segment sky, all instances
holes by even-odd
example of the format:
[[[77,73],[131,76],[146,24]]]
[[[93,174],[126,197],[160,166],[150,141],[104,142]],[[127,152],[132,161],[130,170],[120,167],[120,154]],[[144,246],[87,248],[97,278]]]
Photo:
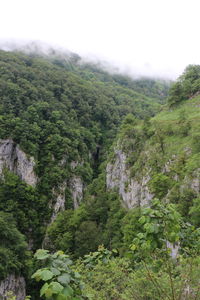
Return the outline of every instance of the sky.
[[[130,74],[163,77],[175,79],[180,75],[188,64],[200,64],[200,19],[199,15],[200,5],[200,0],[0,0],[0,48],[4,47],[7,42],[26,43],[30,41],[37,41],[72,51],[90,60],[100,59],[108,62],[122,71]]]

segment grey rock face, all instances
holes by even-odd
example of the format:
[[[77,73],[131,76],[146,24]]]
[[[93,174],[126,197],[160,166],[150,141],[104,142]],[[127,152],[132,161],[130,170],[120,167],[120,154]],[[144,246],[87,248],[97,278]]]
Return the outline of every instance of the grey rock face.
[[[8,298],[6,296],[7,292],[11,292],[16,296],[16,300],[24,300],[26,296],[26,286],[25,282],[24,277],[13,275],[15,274],[12,274],[10,275],[2,281],[0,283],[0,299],[5,300]]]
[[[55,219],[57,215],[60,211],[64,211],[65,209],[65,190],[67,186],[67,183],[65,182],[59,187],[59,191],[57,192],[53,191],[53,193],[56,197],[56,201],[53,207],[53,213],[51,218],[51,222],[53,222]]]
[[[84,186],[82,180],[80,176],[73,175],[69,183],[69,187],[72,195],[74,209],[77,209],[79,206],[83,198],[83,192]],[[71,165],[72,170],[75,170],[78,166],[83,164],[83,162],[73,161],[72,160]]]
[[[4,140],[0,140],[0,175],[2,174],[3,170],[5,167],[16,174],[24,181],[28,184],[34,186],[35,186],[37,182],[37,178],[34,172],[34,170],[35,162],[33,157],[29,157],[20,149],[18,145],[14,143],[12,139],[8,139]]]
[[[73,175],[69,182],[65,181],[63,183],[59,188],[59,190],[55,192],[55,189],[53,192],[56,198],[56,201],[53,207],[53,213],[51,218],[51,222],[54,221],[58,213],[59,212],[65,210],[65,191],[67,187],[69,188],[72,196],[74,209],[78,208],[83,198],[83,183],[81,177],[74,175]],[[71,163],[71,167],[73,171],[80,163],[75,161],[74,161],[72,162]]]
[[[167,248],[170,249],[170,255],[172,259],[176,260],[178,256],[179,248],[180,250],[180,245],[179,241],[178,243],[172,243],[168,241],[166,243]]]
[[[127,159],[126,154],[119,149],[115,149],[115,159],[114,163],[108,163],[106,170],[106,181],[107,189],[112,189],[116,188],[123,200],[124,204],[127,208],[131,208],[139,205],[141,206],[148,205],[153,197],[148,188],[148,182],[150,179],[149,175],[144,176],[139,180],[135,178],[130,178],[130,172],[127,167],[126,160]]]
[[[33,157],[28,157],[19,147],[13,140],[9,139],[2,140],[1,138],[0,143],[0,176],[2,176],[4,167],[6,168],[19,176],[25,182],[30,185],[35,186],[37,182],[37,178],[34,172],[35,161]],[[16,300],[24,300],[26,295],[25,289],[26,287],[24,277],[13,275],[15,274],[11,274],[6,278],[0,282],[0,298],[2,297],[3,300],[6,299],[6,293],[10,291],[16,296]]]
[[[83,183],[81,177],[75,176],[74,175],[70,181],[70,189],[72,194],[74,209],[78,208],[83,198]]]
[[[198,168],[189,176],[185,176],[185,177],[180,187],[180,192],[184,194],[185,188],[191,189],[198,197],[200,193],[200,168]]]
[[[190,185],[191,187],[194,191],[195,192],[198,194],[200,193],[200,168],[196,169],[193,173],[193,179],[191,181]]]
[[[139,206],[150,205],[151,199],[155,196],[149,192],[148,183],[151,178],[150,176],[151,170],[148,166],[148,154],[146,160],[140,174],[137,174],[133,177],[130,176],[130,171],[126,163],[127,158],[126,154],[120,148],[118,145],[114,152],[115,152],[114,161],[107,164],[106,173],[106,179],[107,189],[116,189],[119,193],[122,198],[124,204],[127,208],[131,208],[135,206]],[[200,168],[196,168],[191,175],[186,175],[183,181],[179,178],[179,174],[174,173],[175,167],[179,158],[177,154],[173,154],[168,161],[164,163],[161,172],[167,175],[177,182],[181,181],[180,192],[184,192],[184,189],[187,188],[193,190],[196,195],[200,195]],[[184,150],[187,157],[191,156],[191,148],[185,148]],[[171,194],[172,189],[169,189],[167,194],[165,198],[167,199]]]

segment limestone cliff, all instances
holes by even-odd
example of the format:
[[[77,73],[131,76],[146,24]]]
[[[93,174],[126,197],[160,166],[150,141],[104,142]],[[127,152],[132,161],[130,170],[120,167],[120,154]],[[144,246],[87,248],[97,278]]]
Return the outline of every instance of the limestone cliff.
[[[78,166],[83,165],[83,162],[74,161],[72,162],[71,163],[71,168],[73,172],[73,174],[69,182],[69,188],[72,196],[74,209],[78,208],[83,198],[83,195],[84,185],[81,177],[75,174],[75,171]]]
[[[65,182],[59,187],[58,191],[53,190],[53,195],[55,196],[56,200],[54,205],[53,206],[53,212],[51,217],[51,221],[52,223],[55,219],[57,215],[60,211],[64,211],[65,209],[65,190],[67,186],[66,182]]]
[[[81,177],[77,176],[73,176],[70,181],[70,190],[72,194],[73,203],[74,209],[78,208],[83,198],[83,183]]]
[[[36,186],[38,179],[34,171],[35,161],[33,157],[28,157],[12,139],[4,139],[6,140],[0,139],[0,175],[4,174],[3,173],[3,169],[6,168],[12,172],[16,174],[24,181],[31,186]],[[53,213],[51,219],[52,222],[56,217],[59,211],[65,210],[65,191],[68,186],[71,193],[73,201],[73,205],[76,210],[82,200],[83,196],[83,183],[81,177],[74,175],[73,174],[69,182],[65,181],[55,190],[53,188],[53,194],[55,199],[55,203],[53,206]],[[71,165],[72,171],[78,166],[78,162],[72,162]],[[63,160],[62,165],[66,162]]]
[[[130,168],[127,163],[127,159],[130,154],[126,154],[119,146],[114,149],[114,157],[112,161],[107,164],[106,171],[106,185],[108,190],[113,189],[117,190],[123,201],[123,203],[128,209],[138,206],[150,205],[151,199],[155,196],[149,188],[152,177],[157,173],[150,168],[150,161],[152,158],[152,154],[150,151],[145,157],[145,161],[143,162],[143,166],[139,172],[133,176],[131,176]],[[185,173],[185,177],[181,178],[177,170],[176,171],[180,158],[179,156],[173,154],[169,160],[165,162],[159,162],[164,165],[160,168],[160,173],[164,174],[172,180],[172,185],[169,189],[164,199],[169,199],[174,192],[172,187],[177,183],[179,184],[179,188],[180,194],[184,192],[185,189],[190,189],[198,198],[200,193],[200,168],[194,169],[192,173]],[[188,151],[188,149],[184,149],[185,156],[188,162],[191,156],[191,151]],[[180,168],[184,168],[184,165]]]
[[[35,186],[37,182],[37,177],[34,171],[35,162],[33,157],[28,157],[12,139],[4,139],[6,140],[0,139],[0,176],[4,175],[3,174],[3,169],[6,168],[12,172],[16,174],[24,181],[31,186]],[[16,300],[24,300],[25,296],[25,279],[21,276],[17,276],[13,274],[9,274],[3,281],[0,281],[0,296],[3,300],[6,299],[6,293],[11,290],[16,297]]]
[[[65,196],[66,189],[69,189],[72,198],[74,210],[78,208],[83,198],[83,195],[84,185],[81,177],[76,175],[74,172],[75,169],[79,164],[80,163],[73,161],[70,166],[72,171],[72,175],[70,179],[71,180],[65,180],[57,189],[53,189],[53,193],[55,200],[55,202],[53,206],[53,213],[51,218],[51,222],[54,221],[58,213],[58,212],[66,210],[65,209],[66,194]],[[65,163],[64,159],[63,162]]]
[[[35,162],[33,157],[28,157],[12,139],[8,139],[2,140],[1,138],[0,143],[0,175],[2,174],[5,167],[16,174],[24,181],[28,184],[34,186],[36,185],[37,181],[37,177],[34,172],[34,170]]]
[[[139,179],[135,177],[136,178],[131,178],[129,169],[126,163],[127,157],[125,153],[120,149],[115,149],[114,152],[115,155],[113,163],[108,163],[106,169],[106,181],[107,189],[117,189],[119,193],[122,198],[124,204],[127,208],[131,208],[140,205],[138,206],[148,205],[153,196],[150,192],[148,186],[148,182],[150,178],[148,174],[147,174]]]

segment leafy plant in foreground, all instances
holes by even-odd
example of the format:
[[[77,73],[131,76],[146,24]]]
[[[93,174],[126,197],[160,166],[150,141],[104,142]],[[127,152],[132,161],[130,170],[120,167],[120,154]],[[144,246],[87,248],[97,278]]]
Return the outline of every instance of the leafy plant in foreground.
[[[141,259],[149,255],[158,249],[167,250],[169,241],[172,244],[179,242],[180,238],[181,228],[181,223],[182,219],[180,215],[177,211],[175,205],[171,204],[164,205],[157,199],[153,199],[151,208],[143,208],[141,211],[141,216],[138,221],[141,226],[139,232],[134,234],[135,236],[132,242],[131,249],[133,253],[135,259]]]
[[[51,255],[48,250],[39,249],[35,254],[35,258],[41,261],[45,261],[45,267],[37,270],[32,276],[37,282],[41,280],[45,282],[40,291],[40,297],[45,296],[46,299],[53,300],[78,300],[87,299],[82,297],[82,289],[83,285],[80,278],[80,274],[71,268],[72,262],[67,254],[66,256],[61,250]]]

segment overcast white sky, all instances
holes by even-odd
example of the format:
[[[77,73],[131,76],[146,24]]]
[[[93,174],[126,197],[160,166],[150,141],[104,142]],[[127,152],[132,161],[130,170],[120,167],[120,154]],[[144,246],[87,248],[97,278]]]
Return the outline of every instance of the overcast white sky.
[[[177,77],[188,64],[200,64],[200,0],[0,0],[0,39],[1,43],[13,39],[17,41],[38,40],[55,45],[61,46],[66,48],[81,55],[95,57],[107,60],[125,70],[129,70],[129,72],[145,75],[167,76],[173,78]]]

